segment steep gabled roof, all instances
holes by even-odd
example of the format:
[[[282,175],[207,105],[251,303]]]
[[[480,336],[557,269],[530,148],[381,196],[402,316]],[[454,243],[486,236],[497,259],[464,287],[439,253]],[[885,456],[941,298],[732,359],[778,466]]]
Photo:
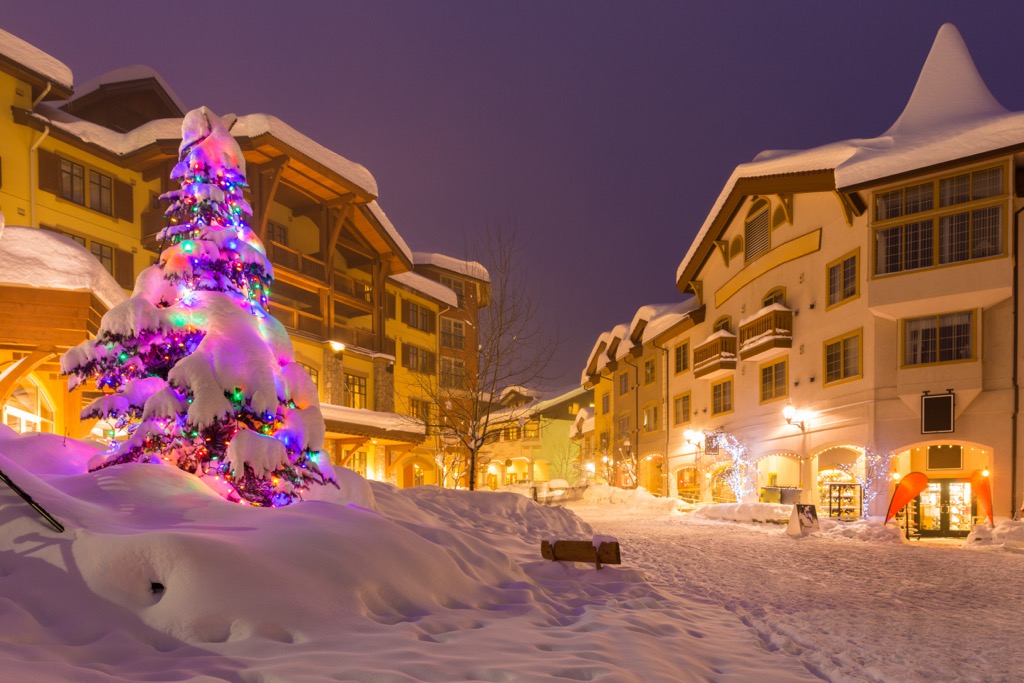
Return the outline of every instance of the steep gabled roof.
[[[939,30],[914,89],[902,113],[886,133],[878,137],[845,140],[802,151],[765,151],[751,162],[738,166],[728,180],[676,272],[677,287],[683,291],[713,250],[713,242],[735,214],[744,197],[754,194],[774,194],[804,191],[852,190],[955,161],[1002,153],[1024,147],[1024,114],[1009,112],[997,102],[982,80],[958,31],[952,24],[945,24]]]

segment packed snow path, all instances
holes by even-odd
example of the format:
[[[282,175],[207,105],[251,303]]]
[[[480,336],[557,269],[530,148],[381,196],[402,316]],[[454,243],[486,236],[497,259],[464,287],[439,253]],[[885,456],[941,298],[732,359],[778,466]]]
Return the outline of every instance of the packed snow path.
[[[794,539],[785,535],[785,527],[773,524],[746,524],[701,520],[690,515],[642,513],[626,514],[615,506],[572,506],[598,533],[616,536],[622,545],[623,565],[642,569],[654,587],[679,597],[698,596],[722,605],[754,630],[768,649],[785,651],[827,681],[937,682],[970,681],[1024,681],[1024,649],[1022,645],[1024,590],[1024,554],[1001,549],[971,550],[949,542],[871,542],[829,533]]]

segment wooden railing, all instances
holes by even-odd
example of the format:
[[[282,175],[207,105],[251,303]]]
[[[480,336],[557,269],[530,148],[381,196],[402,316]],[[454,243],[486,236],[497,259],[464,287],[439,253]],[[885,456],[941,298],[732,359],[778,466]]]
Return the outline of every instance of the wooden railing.
[[[693,363],[695,371],[700,366],[711,363],[724,357],[735,361],[736,351],[736,337],[732,336],[724,337],[718,337],[695,348],[693,352]]]
[[[275,266],[279,266],[314,279],[320,282],[326,282],[326,267],[325,262],[317,258],[304,254],[273,241],[267,241],[267,247],[268,255]]]
[[[345,274],[335,269],[334,274],[334,291],[368,303],[372,303],[373,297],[372,288],[368,285]]]
[[[336,318],[332,332],[332,341],[342,342],[348,346],[357,347],[370,350],[376,350],[375,341],[377,336],[370,330],[351,326],[341,323]]]
[[[739,328],[739,346],[742,350],[752,342],[756,343],[758,338],[776,336],[792,338],[792,322],[793,316],[792,311],[784,310],[771,310],[764,315],[744,325]]]
[[[271,304],[271,313],[289,330],[302,333],[323,339],[326,331],[324,321],[318,316],[277,304]]]
[[[792,347],[792,329],[793,313],[788,310],[772,309],[740,327],[739,344],[739,355],[741,360],[755,360],[772,353],[777,349],[787,349]]]

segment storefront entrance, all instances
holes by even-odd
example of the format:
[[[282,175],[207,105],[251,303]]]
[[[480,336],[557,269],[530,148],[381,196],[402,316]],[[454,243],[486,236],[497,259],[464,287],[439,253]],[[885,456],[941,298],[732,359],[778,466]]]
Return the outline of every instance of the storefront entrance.
[[[966,537],[971,530],[975,513],[970,482],[959,480],[934,480],[929,482],[928,487],[919,495],[917,510],[917,524],[920,535],[924,537]]]

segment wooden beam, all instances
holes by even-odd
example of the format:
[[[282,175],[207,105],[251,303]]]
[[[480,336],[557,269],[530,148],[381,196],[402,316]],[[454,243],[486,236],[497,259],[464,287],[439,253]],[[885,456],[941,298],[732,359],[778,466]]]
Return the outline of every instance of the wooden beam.
[[[281,155],[263,164],[256,165],[255,173],[254,196],[254,205],[256,223],[254,230],[261,241],[266,242],[267,224],[269,217],[269,208],[279,186],[284,167],[288,164],[290,158],[286,155]]]
[[[0,375],[0,404],[5,403],[10,396],[16,386],[36,368],[58,352],[53,346],[41,347],[18,360]]]

